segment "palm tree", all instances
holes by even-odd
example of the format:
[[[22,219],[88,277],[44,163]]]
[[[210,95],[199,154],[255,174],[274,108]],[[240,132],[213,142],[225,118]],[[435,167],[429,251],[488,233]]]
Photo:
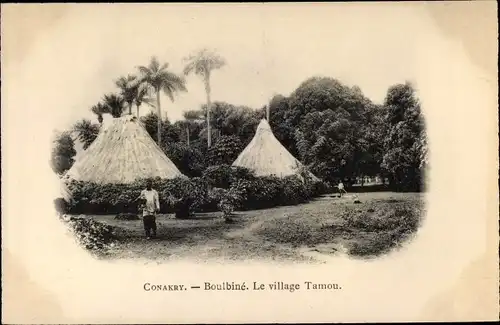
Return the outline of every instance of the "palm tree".
[[[106,112],[110,113],[114,118],[117,118],[121,116],[123,112],[125,103],[124,99],[120,96],[116,94],[110,93],[112,94],[108,94],[103,97],[103,104]]]
[[[144,103],[154,108],[156,108],[155,104],[154,106],[154,101],[150,96],[148,87],[144,83],[140,83],[138,87],[137,92],[135,99],[136,111],[137,116],[139,119],[139,114],[140,106]]]
[[[125,103],[127,103],[129,110],[129,115],[133,114],[132,113],[132,106],[136,99],[138,93],[139,83],[136,76],[132,75],[128,75],[125,77],[121,77],[115,81],[116,86],[120,89],[120,93]]]
[[[184,69],[184,74],[187,75],[193,73],[201,77],[205,87],[207,102],[207,111],[206,115],[207,129],[207,135],[208,147],[211,147],[211,134],[210,121],[211,103],[210,94],[211,96],[210,78],[212,70],[222,68],[226,63],[225,59],[214,51],[210,51],[206,49],[202,49],[184,59],[186,61],[186,65]]]
[[[99,125],[92,124],[90,120],[82,119],[73,125],[72,131],[76,133],[77,137],[83,144],[83,149],[86,150],[92,143],[97,137],[99,132]]]
[[[174,102],[174,94],[179,91],[186,91],[185,82],[183,78],[167,70],[170,64],[166,63],[161,65],[156,57],[152,57],[148,66],[139,66],[138,69],[142,75],[141,78],[144,84],[149,86],[156,94],[156,106],[158,118],[157,132],[158,134],[158,144],[161,145],[161,128],[162,118],[161,113],[160,92],[162,91]]]
[[[101,125],[103,121],[103,114],[108,113],[107,109],[106,108],[102,103],[99,103],[91,107],[91,110],[95,115],[96,113],[98,121]]]

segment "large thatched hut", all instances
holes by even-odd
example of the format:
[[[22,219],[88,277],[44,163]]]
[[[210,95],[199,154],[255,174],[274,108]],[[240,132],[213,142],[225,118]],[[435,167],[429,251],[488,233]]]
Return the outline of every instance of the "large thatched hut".
[[[149,135],[138,119],[132,115],[113,119],[109,126],[101,130],[98,136],[66,174],[64,178],[68,180],[88,181],[102,184],[111,183],[127,184],[139,179],[159,177],[165,179],[170,179],[178,177],[185,177]]]

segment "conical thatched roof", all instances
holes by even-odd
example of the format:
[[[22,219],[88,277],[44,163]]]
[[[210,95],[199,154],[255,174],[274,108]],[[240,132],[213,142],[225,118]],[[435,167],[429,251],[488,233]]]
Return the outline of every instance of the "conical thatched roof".
[[[233,166],[248,168],[254,172],[256,176],[268,176],[273,175],[279,177],[284,177],[298,174],[302,165],[275,137],[267,120],[262,119],[257,128],[256,133],[251,141],[234,162]],[[317,180],[316,176],[310,174],[313,178]]]
[[[164,153],[149,135],[137,118],[130,116],[113,119],[109,126],[101,130],[98,136],[71,168],[65,176],[70,179],[100,183],[130,183],[138,179],[157,177],[168,179],[184,176],[173,163]]]

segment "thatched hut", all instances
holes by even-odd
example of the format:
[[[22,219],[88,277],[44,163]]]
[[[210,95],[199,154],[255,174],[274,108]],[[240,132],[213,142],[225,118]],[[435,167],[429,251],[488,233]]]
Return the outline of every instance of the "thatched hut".
[[[94,182],[103,184],[108,183],[116,183],[127,184],[139,179],[159,177],[165,179],[170,179],[178,177],[185,177],[149,135],[138,119],[130,115],[120,118],[116,118],[105,128],[101,130],[98,136],[66,174],[65,179]]]
[[[273,175],[279,177],[283,177],[300,174],[300,170],[303,166],[279,141],[274,135],[267,120],[262,119],[259,124],[252,140],[247,146],[239,155],[232,165],[236,167],[243,167],[252,170],[256,176],[269,176]],[[317,177],[309,173],[314,180],[318,180]]]

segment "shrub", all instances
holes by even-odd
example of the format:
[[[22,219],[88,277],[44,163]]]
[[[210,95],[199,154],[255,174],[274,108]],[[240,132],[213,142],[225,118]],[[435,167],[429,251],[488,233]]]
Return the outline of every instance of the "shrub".
[[[116,238],[114,233],[114,229],[112,226],[104,224],[87,217],[77,216],[69,216],[65,215],[61,218],[69,227],[71,231],[75,235],[77,242],[85,248],[93,252],[104,252],[113,246],[113,242]]]
[[[222,164],[224,165],[211,166],[206,169],[202,174],[202,178],[211,186],[219,188],[228,188],[230,184],[232,170],[230,165]]]
[[[230,136],[224,135],[218,136],[215,142],[208,150],[208,156],[207,156],[209,164],[210,165],[230,164],[236,159],[238,155],[243,149],[243,145],[239,137],[234,135]]]
[[[234,168],[227,165],[221,165],[208,168],[202,177],[189,179],[183,178],[177,178],[170,180],[164,180],[157,178],[153,180],[153,188],[158,191],[160,199],[160,213],[175,213],[184,218],[193,212],[228,211],[236,209],[249,210],[273,207],[283,205],[293,205],[305,202],[315,196],[318,192],[313,185],[303,183],[296,175],[283,178],[271,177],[255,177],[247,170],[240,168]],[[74,198],[68,209],[60,211],[68,211],[73,214],[101,214],[140,213],[137,200],[140,193],[145,187],[145,180],[139,180],[131,184],[102,184],[74,181],[68,184]]]
[[[203,173],[202,177],[205,182],[210,186],[220,188],[224,188],[228,189],[232,183],[238,181],[236,180],[245,179],[250,180],[255,178],[250,170],[240,167],[235,167],[225,164],[220,165],[211,166],[206,169]]]
[[[296,176],[291,176],[283,178],[269,176],[267,177],[260,177],[253,179],[241,179],[233,183],[231,187],[242,199],[241,209],[247,210],[266,208],[283,205],[293,205],[305,202],[312,197],[308,191],[306,185]]]
[[[168,143],[163,146],[163,150],[167,156],[171,159],[174,164],[179,167],[179,170],[184,174],[191,177],[200,177],[205,167],[205,160],[202,151],[195,147],[182,142],[171,142],[173,143]]]
[[[241,193],[234,188],[230,188],[229,190],[223,189],[219,189],[218,198],[218,209],[222,212],[227,221],[232,215],[234,211],[241,206],[242,201],[243,197],[242,198]]]

